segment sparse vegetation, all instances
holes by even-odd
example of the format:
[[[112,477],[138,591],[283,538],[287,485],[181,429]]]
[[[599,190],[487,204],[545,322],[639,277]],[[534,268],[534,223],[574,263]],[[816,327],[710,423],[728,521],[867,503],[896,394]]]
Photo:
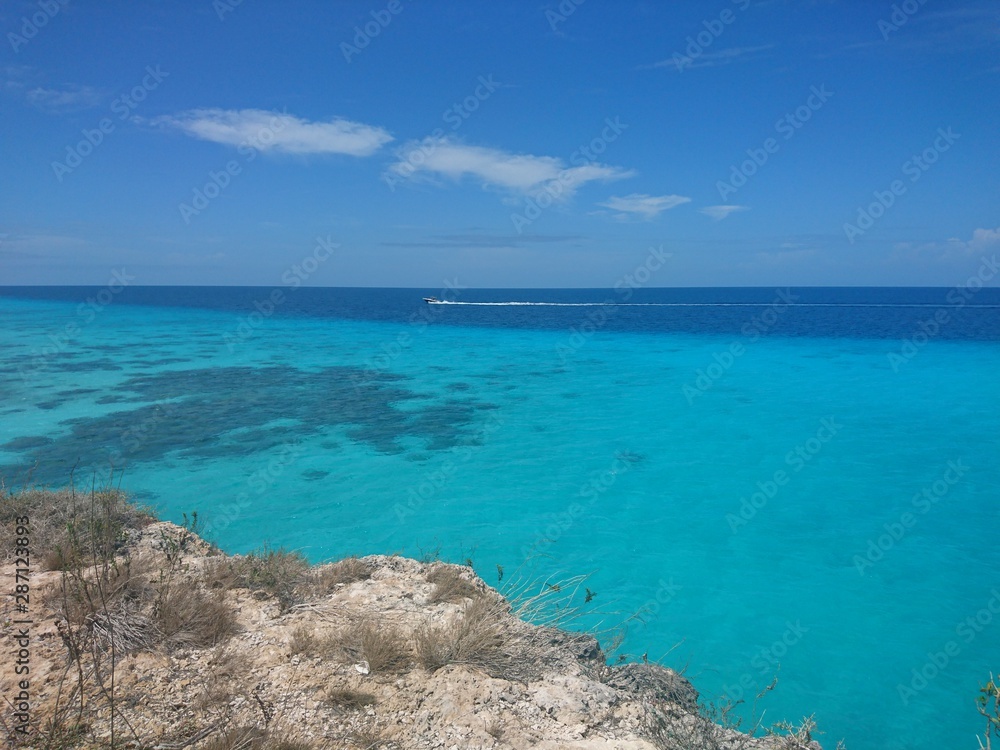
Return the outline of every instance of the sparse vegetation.
[[[987,720],[983,738],[978,742],[983,750],[991,750],[991,745],[992,738],[1000,738],[1000,687],[991,673],[989,681],[984,685],[980,687],[979,694],[977,698],[977,710]]]
[[[292,654],[297,654],[312,655],[317,652],[319,644],[313,629],[306,625],[300,625],[293,630],[289,645]]]
[[[461,614],[445,625],[424,627],[415,634],[416,651],[419,661],[424,668],[433,671],[450,664],[465,664],[479,667],[492,674],[503,673],[505,664],[505,637],[501,623],[502,609],[484,597],[477,597],[466,604]]]
[[[160,590],[154,609],[155,623],[168,646],[210,647],[220,643],[237,631],[236,621],[232,606],[226,600],[222,592],[206,592],[194,586],[174,585],[163,585]]]
[[[297,590],[298,598],[307,600],[316,599],[327,595],[334,591],[338,586],[345,585],[371,578],[372,572],[370,565],[366,562],[355,557],[349,557],[333,563],[328,563],[309,570],[305,575]]]
[[[301,596],[299,588],[306,580],[309,569],[308,561],[298,552],[270,548],[266,546],[259,550],[231,560],[232,586],[263,592],[277,599],[284,611],[300,601]]]
[[[365,661],[371,673],[389,673],[402,670],[412,662],[412,657],[407,636],[397,627],[384,623],[376,623],[367,620],[336,630],[320,642],[321,654],[344,661],[359,663]]]
[[[462,567],[442,563],[434,565],[426,576],[428,582],[434,585],[429,599],[430,603],[446,602],[459,603],[465,600],[477,597],[481,593],[476,585],[468,579],[468,573],[464,571]]]
[[[48,490],[36,488],[28,488],[14,492],[0,484],[0,543],[4,560],[10,559],[14,549],[15,519],[27,515],[31,517],[33,556],[52,564],[51,570],[61,570],[72,550],[82,553],[94,550],[94,544],[109,545],[116,551],[123,549],[131,530],[142,528],[155,520],[149,512],[131,503],[125,493],[114,488],[96,489],[90,492],[78,492],[73,489]],[[100,510],[99,516],[91,513],[96,509]]]
[[[203,750],[316,750],[317,746],[309,742],[292,740],[278,736],[274,733],[251,726],[242,726],[219,734],[202,746]]]
[[[327,690],[325,697],[326,702],[331,705],[346,710],[357,710],[375,704],[376,698],[374,694],[347,687],[333,687]]]

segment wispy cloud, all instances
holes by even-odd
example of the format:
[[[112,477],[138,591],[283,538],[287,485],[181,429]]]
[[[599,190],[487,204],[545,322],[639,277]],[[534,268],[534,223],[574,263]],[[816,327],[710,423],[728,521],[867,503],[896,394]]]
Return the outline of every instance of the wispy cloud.
[[[634,193],[626,196],[612,196],[606,202],[597,204],[616,212],[615,218],[621,219],[638,218],[651,221],[665,211],[686,203],[690,202],[691,198],[678,195],[671,195],[653,196],[645,194]]]
[[[517,247],[529,244],[539,244],[569,242],[583,240],[580,235],[553,235],[531,234],[514,235],[474,234],[459,234],[437,235],[433,236],[426,241],[404,242],[383,242],[382,245],[388,247],[417,248],[478,248],[493,249]]]
[[[31,106],[51,114],[60,114],[80,111],[101,105],[108,93],[95,87],[74,84],[46,85],[45,76],[34,67],[22,65],[7,65],[0,67],[0,93],[7,93],[25,99]]]
[[[103,91],[89,86],[68,85],[61,88],[34,87],[25,93],[27,101],[33,106],[48,113],[57,114],[76,112],[98,106],[102,103],[106,95]]]
[[[979,257],[985,254],[1000,252],[1000,227],[995,228],[978,228],[974,230],[970,239],[951,238],[944,242],[914,243],[896,243],[893,254],[897,259],[917,261],[950,263]]]
[[[733,213],[743,211],[749,210],[748,207],[739,205],[717,205],[705,207],[699,210],[701,213],[708,216],[716,221],[722,221]]]
[[[744,62],[765,57],[765,53],[774,48],[773,44],[754,46],[734,47],[711,52],[706,52],[694,57],[676,53],[673,57],[640,67],[644,69],[650,69],[665,68],[680,71],[691,69],[723,66],[738,62]]]
[[[388,168],[386,177],[394,181],[429,179],[444,177],[457,182],[469,178],[479,181],[483,186],[498,188],[522,194],[544,189],[558,199],[567,199],[588,182],[617,180],[632,176],[634,171],[597,163],[568,167],[560,158],[525,154],[518,154],[492,148],[462,144],[447,138],[429,138],[404,145],[398,152],[399,160]],[[412,155],[420,153],[421,159],[414,159]]]
[[[328,121],[311,121],[284,113],[253,109],[234,110],[212,109],[197,109],[170,116],[158,118],[153,123],[177,129],[192,137],[231,146],[251,145],[260,150],[296,154],[342,154],[361,157],[371,155],[393,139],[385,129],[341,118],[334,118]]]

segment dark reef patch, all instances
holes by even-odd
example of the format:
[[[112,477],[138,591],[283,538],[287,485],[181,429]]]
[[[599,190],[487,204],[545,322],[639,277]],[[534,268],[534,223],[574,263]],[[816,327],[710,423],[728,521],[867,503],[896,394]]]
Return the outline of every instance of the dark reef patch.
[[[51,438],[43,436],[25,436],[23,437],[15,438],[1,445],[0,450],[15,452],[21,452],[41,447],[53,442]]]
[[[120,371],[124,368],[114,360],[106,358],[73,362],[69,362],[55,361],[51,362],[48,369],[58,372],[80,372],[103,371]]]
[[[0,466],[0,477],[22,474],[26,466],[37,465],[34,480],[51,485],[65,484],[74,465],[82,470],[162,460],[167,454],[190,460],[237,458],[296,444],[334,428],[378,452],[389,454],[404,452],[400,440],[418,441],[425,450],[444,450],[473,443],[482,413],[497,406],[472,400],[425,401],[426,395],[406,388],[404,377],[352,367],[331,367],[308,372],[290,366],[206,368],[132,375],[100,399],[101,403],[132,402],[136,407],[88,418],[75,418],[61,422],[67,431],[44,443],[20,443],[9,451],[19,454],[17,464]]]

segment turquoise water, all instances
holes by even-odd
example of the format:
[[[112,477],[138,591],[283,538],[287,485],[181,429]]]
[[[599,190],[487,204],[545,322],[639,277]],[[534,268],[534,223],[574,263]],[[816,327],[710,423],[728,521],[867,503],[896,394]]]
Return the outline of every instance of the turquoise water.
[[[236,327],[247,311],[111,304],[87,321],[71,301],[0,298],[2,362],[0,385],[0,461],[10,483],[26,478],[61,485],[76,460],[79,483],[114,462],[126,464],[123,485],[172,521],[196,509],[216,543],[238,553],[269,543],[302,550],[313,560],[378,551],[471,560],[487,582],[497,583],[497,566],[543,576],[587,573],[598,611],[584,622],[607,627],[630,619],[623,651],[684,667],[704,697],[752,698],[778,671],[778,687],[763,700],[768,722],[816,714],[824,746],[855,749],[973,747],[980,726],[973,702],[979,684],[1000,666],[1000,547],[996,545],[1000,347],[989,337],[939,336],[894,372],[886,355],[900,348],[898,339],[810,334],[809,326],[752,340],[735,329],[642,331],[642,326],[607,326],[575,338],[570,327],[484,324],[453,317],[424,327],[407,318],[367,319],[357,315],[272,315],[240,339]],[[720,361],[709,388],[697,391],[697,373]],[[735,341],[743,347],[731,361],[724,354]],[[80,329],[60,340],[68,322]]]

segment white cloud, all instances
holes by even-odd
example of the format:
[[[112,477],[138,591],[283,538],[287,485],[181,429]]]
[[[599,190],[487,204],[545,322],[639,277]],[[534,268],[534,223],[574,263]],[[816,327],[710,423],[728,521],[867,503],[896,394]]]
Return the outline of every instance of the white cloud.
[[[597,163],[570,167],[556,157],[516,154],[492,148],[460,144],[447,138],[429,138],[405,144],[397,153],[399,160],[388,168],[384,178],[391,186],[401,181],[442,176],[457,181],[470,176],[485,185],[523,194],[542,189],[558,199],[567,199],[580,187],[588,182],[616,180],[632,176],[634,171]]]
[[[969,240],[951,238],[944,242],[913,243],[905,242],[897,243],[893,248],[893,256],[898,259],[923,262],[950,262],[979,257],[987,253],[994,253],[1000,250],[1000,227],[996,228],[976,228]]]
[[[613,196],[599,205],[617,212],[616,218],[623,219],[638,217],[648,220],[656,218],[660,213],[691,201],[689,197],[677,195],[652,196],[645,194],[634,193],[623,197]]]
[[[340,118],[313,122],[284,113],[253,109],[235,110],[211,109],[197,109],[170,116],[158,118],[155,123],[175,128],[195,138],[232,146],[249,145],[259,150],[298,154],[344,154],[354,156],[369,156],[394,138],[382,128]]]
[[[745,47],[734,47],[711,52],[703,52],[695,56],[690,56],[677,52],[671,58],[659,61],[650,65],[640,66],[645,69],[668,68],[680,71],[689,69],[724,66],[739,61],[753,60],[762,57],[762,53],[772,49],[774,45],[765,45]]]
[[[735,212],[750,210],[746,206],[734,205],[717,205],[715,206],[710,206],[700,209],[700,212],[708,216],[716,221],[720,221],[726,218],[731,214]]]
[[[87,86],[68,85],[60,89],[37,87],[28,90],[25,95],[29,103],[37,108],[50,113],[67,113],[80,111],[100,105],[104,99],[104,93],[97,89]]]

